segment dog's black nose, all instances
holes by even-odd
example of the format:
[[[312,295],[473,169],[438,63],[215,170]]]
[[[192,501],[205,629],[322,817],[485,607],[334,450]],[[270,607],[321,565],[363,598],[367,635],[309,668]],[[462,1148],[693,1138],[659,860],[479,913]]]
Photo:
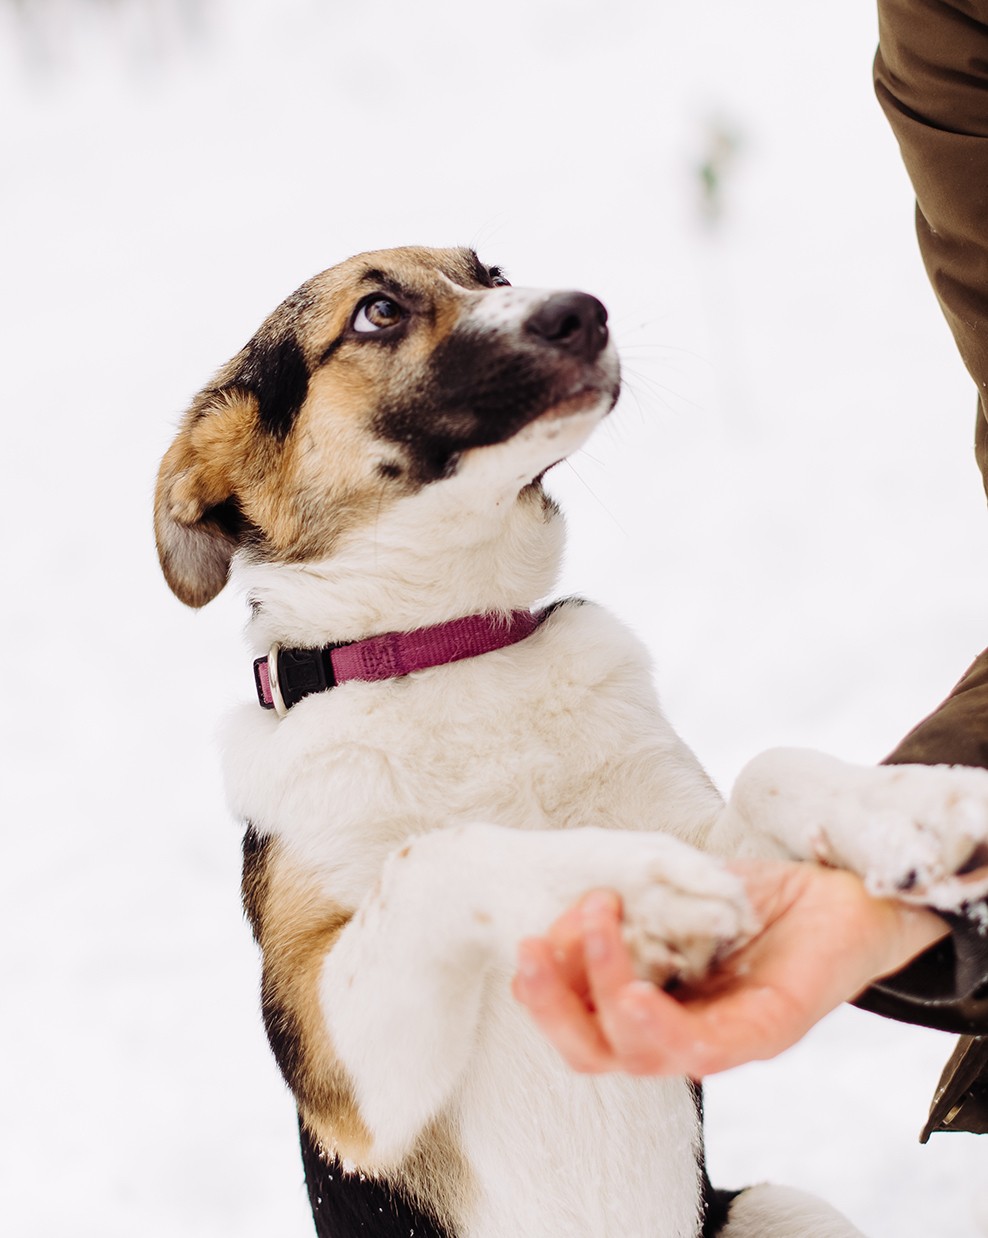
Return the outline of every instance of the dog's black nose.
[[[607,312],[603,304],[591,295],[575,291],[555,293],[534,312],[525,324],[526,331],[538,337],[547,343],[586,362],[593,362],[605,347],[608,339]]]

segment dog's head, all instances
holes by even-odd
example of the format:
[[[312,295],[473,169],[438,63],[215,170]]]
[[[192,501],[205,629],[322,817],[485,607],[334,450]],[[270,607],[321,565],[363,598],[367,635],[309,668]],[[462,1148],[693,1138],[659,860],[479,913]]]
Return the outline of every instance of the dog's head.
[[[407,248],[362,254],[318,275],[287,299],[194,401],[160,469],[155,502],[156,537],[163,572],[176,595],[191,606],[203,606],[224,587],[234,552],[241,547],[260,558],[295,563],[325,559],[348,532],[402,497],[453,477],[474,454],[524,438],[528,443],[519,490],[580,443],[617,400],[618,362],[609,341],[604,307],[594,298],[579,292],[540,292],[511,288],[497,267],[488,269],[471,250]],[[549,425],[555,432],[539,434],[532,427]],[[576,432],[559,434],[561,425],[577,426]]]

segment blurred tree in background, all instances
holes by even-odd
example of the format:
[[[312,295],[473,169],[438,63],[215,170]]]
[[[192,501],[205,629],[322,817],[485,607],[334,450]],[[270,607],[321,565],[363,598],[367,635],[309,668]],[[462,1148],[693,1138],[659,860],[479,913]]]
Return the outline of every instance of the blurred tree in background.
[[[723,219],[727,203],[728,189],[738,156],[744,145],[739,127],[722,116],[713,116],[706,119],[699,136],[700,152],[695,169],[699,190],[698,204],[700,216],[709,227],[717,226]]]

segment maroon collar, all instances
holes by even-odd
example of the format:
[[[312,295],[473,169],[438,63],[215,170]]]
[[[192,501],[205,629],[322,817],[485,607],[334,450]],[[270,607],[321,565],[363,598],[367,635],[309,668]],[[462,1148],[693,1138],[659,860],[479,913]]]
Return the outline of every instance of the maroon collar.
[[[374,681],[402,676],[415,671],[468,658],[509,646],[533,634],[547,612],[515,611],[508,614],[478,614],[403,633],[389,633],[353,642],[329,645],[315,649],[290,649],[274,644],[267,656],[254,661],[254,676],[260,705],[283,717],[291,707],[306,696],[351,680]]]

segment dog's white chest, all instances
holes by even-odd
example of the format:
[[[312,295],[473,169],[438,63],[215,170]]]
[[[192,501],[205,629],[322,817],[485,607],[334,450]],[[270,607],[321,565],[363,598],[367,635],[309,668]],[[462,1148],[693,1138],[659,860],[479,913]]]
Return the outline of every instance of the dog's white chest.
[[[507,977],[495,977],[492,997],[481,1018],[473,1066],[465,1079],[453,1110],[473,1189],[464,1227],[467,1238],[544,1238],[548,1235],[577,1238],[692,1238],[697,1228],[699,1130],[697,1115],[689,1087],[683,1080],[632,1079],[624,1076],[575,1076],[527,1023],[525,1014],[507,998]]]

